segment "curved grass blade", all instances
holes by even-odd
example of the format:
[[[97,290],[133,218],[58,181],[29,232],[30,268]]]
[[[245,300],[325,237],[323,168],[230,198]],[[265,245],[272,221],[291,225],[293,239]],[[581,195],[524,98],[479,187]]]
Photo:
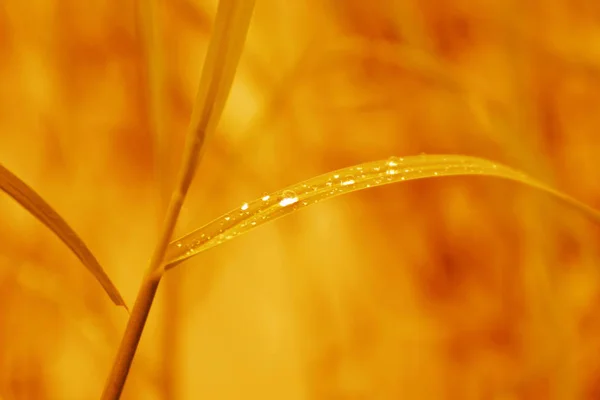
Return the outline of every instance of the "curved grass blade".
[[[112,282],[97,260],[82,240],[59,214],[48,204],[31,188],[1,164],[0,165],[0,189],[6,193],[53,232],[79,259],[84,265],[94,276],[104,289],[113,302],[119,306],[127,307],[123,299],[118,290]]]
[[[600,212],[567,195],[529,177],[523,173],[498,163],[483,158],[455,155],[423,155],[400,158],[396,157],[362,164],[328,173],[302,182],[245,204],[189,234],[173,242],[169,246],[164,269],[169,269],[193,256],[245,233],[260,225],[272,221],[299,209],[339,195],[373,187],[404,181],[445,176],[478,175],[502,178],[518,182],[545,192],[563,201],[600,223]]]

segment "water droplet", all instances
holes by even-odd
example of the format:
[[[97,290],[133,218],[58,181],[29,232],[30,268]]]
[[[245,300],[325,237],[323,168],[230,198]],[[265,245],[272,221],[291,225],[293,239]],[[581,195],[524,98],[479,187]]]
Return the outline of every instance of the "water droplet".
[[[224,218],[226,221],[230,221],[231,217],[227,216]]]
[[[352,185],[355,183],[355,179],[354,176],[350,175],[348,175],[344,177],[341,183],[342,186],[347,186]]]
[[[396,157],[390,157],[387,162],[387,165],[391,167],[395,167],[398,166],[399,159]]]
[[[388,169],[386,172],[387,175],[394,175],[398,173],[398,170],[392,169]]]
[[[178,242],[176,246],[179,248],[183,247],[182,246],[182,243],[179,242],[179,244]]]
[[[294,203],[298,202],[298,198],[295,192],[290,190],[287,190],[282,193],[282,198],[279,203],[281,207],[285,207]]]
[[[339,179],[340,175],[338,174],[334,174],[336,175],[333,175],[334,180],[335,179]]]
[[[248,203],[244,203],[241,207],[241,210],[247,210],[249,207]]]
[[[253,226],[256,226],[257,222],[256,221],[252,221],[250,224]]]
[[[264,193],[262,199],[263,201],[267,201],[271,198],[270,197],[268,194]]]

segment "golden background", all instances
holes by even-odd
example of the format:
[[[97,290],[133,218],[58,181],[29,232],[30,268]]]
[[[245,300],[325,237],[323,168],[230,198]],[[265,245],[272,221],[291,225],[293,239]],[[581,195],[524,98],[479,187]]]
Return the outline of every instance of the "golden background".
[[[532,189],[494,178],[464,177],[409,182],[354,193],[303,210],[199,256],[169,273],[162,285],[125,390],[123,399],[467,399],[600,399],[600,231],[592,222]],[[365,161],[424,153],[454,153],[491,158],[522,170],[596,207],[600,207],[600,2],[590,0],[502,1],[470,0],[305,1],[259,0],[231,95],[216,136],[210,141],[177,229],[177,235],[187,233],[240,204],[312,176]],[[1,0],[0,5],[0,162],[39,192],[85,240],[131,305],[156,240],[166,192],[180,162],[186,129],[216,9],[216,1],[174,0],[160,3],[158,47],[163,55],[161,106],[166,140],[156,140],[152,127],[148,61],[137,4],[131,1],[69,0]],[[94,399],[100,396],[128,316],[114,306],[91,275],[53,234],[4,194],[0,203],[0,399]],[[153,174],[158,167],[162,184]]]

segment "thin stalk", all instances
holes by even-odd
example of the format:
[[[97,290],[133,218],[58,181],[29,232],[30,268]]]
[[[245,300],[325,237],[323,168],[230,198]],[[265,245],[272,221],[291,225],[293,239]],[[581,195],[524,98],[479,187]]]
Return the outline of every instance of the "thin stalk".
[[[130,316],[126,330],[122,338],[118,353],[102,395],[101,400],[116,400],[120,398],[128,374],[146,322],[149,312],[160,282],[161,274],[150,274],[145,277],[140,288]]]
[[[207,135],[213,133],[219,120],[229,93],[245,41],[254,5],[255,0],[221,0],[217,12],[214,32],[211,38],[203,68],[197,96],[188,131],[186,147],[176,186],[171,198],[162,230],[147,272],[139,291],[113,366],[102,395],[101,400],[118,400],[121,395],[155,296],[164,271],[163,261],[184,201],[203,153],[203,146]]]

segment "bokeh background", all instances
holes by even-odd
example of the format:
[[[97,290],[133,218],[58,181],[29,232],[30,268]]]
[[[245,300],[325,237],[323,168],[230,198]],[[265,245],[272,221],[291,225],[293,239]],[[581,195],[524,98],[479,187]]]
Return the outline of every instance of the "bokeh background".
[[[207,252],[169,272],[161,287],[124,394],[123,399],[422,399],[600,399],[600,232],[597,225],[535,190],[493,178],[457,177],[403,183],[347,195],[301,211]],[[490,158],[520,169],[596,207],[600,207],[600,68],[600,2],[590,0],[502,1],[476,0],[356,0],[300,1],[258,0],[246,47],[222,122],[208,147],[177,228],[181,236],[244,202],[315,175],[366,161],[424,153],[456,153]],[[131,305],[157,237],[166,198],[180,161],[185,132],[215,14],[217,1],[177,0],[158,2],[159,39],[153,44],[144,40],[144,26],[137,2],[89,0],[1,0],[0,5],[0,162],[37,190],[86,241]],[[70,400],[99,398],[126,323],[127,313],[115,307],[79,261],[43,226],[4,194],[0,202],[0,399],[45,399]],[[149,82],[154,75],[164,82],[153,104]],[[149,46],[163,61],[149,68]]]

